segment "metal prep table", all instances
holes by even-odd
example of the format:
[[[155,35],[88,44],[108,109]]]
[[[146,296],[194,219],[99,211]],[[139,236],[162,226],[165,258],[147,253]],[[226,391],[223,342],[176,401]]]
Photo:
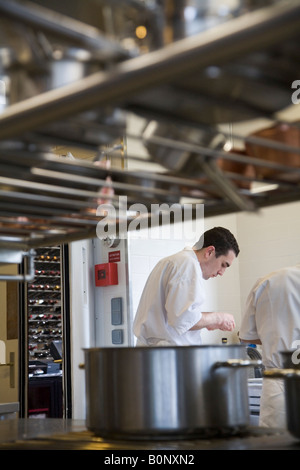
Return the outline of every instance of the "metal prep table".
[[[300,440],[295,439],[287,430],[250,427],[246,434],[219,438],[205,439],[151,440],[132,440],[124,441],[111,440],[96,436],[85,428],[85,421],[77,420],[49,419],[16,419],[0,421],[0,450],[100,450],[109,452],[113,450],[122,451],[153,451],[158,452],[162,451],[182,453],[188,451],[197,457],[197,451],[204,450],[300,450]]]

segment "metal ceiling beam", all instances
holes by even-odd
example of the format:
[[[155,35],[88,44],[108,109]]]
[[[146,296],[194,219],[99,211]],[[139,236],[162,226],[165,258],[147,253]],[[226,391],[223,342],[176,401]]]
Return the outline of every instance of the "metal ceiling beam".
[[[108,72],[99,72],[71,84],[39,95],[19,103],[9,106],[0,117],[0,139],[8,139],[41,127],[56,120],[64,119],[71,115],[101,106],[122,103],[138,93],[158,85],[171,82],[174,77],[178,77],[209,65],[221,64],[229,60],[235,59],[251,52],[280,43],[284,39],[294,36],[300,32],[300,5],[298,0],[281,2],[272,6],[249,13],[197,35],[186,38],[156,51],[120,63]]]
[[[0,0],[0,10],[1,16],[29,25],[34,28],[49,32],[75,44],[79,44],[95,51],[103,57],[110,58],[117,57],[128,58],[130,55],[128,51],[121,47],[120,43],[106,38],[100,30],[93,26],[84,23],[80,21],[45,7],[33,3],[28,1],[14,1]]]

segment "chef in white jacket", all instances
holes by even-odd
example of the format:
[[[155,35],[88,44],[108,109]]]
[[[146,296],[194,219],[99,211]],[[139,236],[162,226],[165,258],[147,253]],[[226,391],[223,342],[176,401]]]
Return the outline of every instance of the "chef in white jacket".
[[[280,352],[294,350],[300,339],[300,265],[284,268],[273,272],[258,280],[249,294],[242,320],[239,334],[241,341],[262,344],[262,359],[265,369],[282,368],[283,364]],[[260,406],[260,426],[275,427],[286,427],[285,399],[284,394],[284,384],[282,380],[268,378],[264,378]]]
[[[206,328],[210,330],[217,329],[232,331],[235,326],[234,318],[231,314],[215,312],[202,312],[202,308],[205,298],[205,290],[204,281],[212,277],[223,275],[225,271],[239,254],[239,247],[234,237],[229,230],[222,227],[216,227],[205,232],[193,248],[186,248],[180,252],[162,259],[156,266],[150,274],[142,294],[134,322],[133,330],[137,340],[137,346],[146,346],[197,345],[201,344],[201,329]]]

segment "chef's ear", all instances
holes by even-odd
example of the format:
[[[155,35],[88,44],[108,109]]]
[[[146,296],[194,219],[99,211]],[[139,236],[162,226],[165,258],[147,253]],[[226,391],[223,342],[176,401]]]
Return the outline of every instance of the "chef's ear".
[[[209,256],[213,255],[215,252],[215,247],[211,245],[212,246],[208,246],[206,250],[208,251],[206,251]]]

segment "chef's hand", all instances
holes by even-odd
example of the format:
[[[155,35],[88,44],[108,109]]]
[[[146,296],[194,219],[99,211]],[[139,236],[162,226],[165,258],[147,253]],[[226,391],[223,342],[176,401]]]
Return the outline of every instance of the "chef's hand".
[[[233,315],[226,313],[214,312],[216,313],[212,314],[216,316],[215,324],[210,325],[206,328],[209,330],[219,329],[223,331],[230,331],[234,330],[235,326],[235,321]]]
[[[217,314],[220,315],[220,324],[219,329],[225,331],[233,331],[235,327],[235,321],[233,315],[226,313],[221,313]]]
[[[219,329],[223,331],[230,331],[234,330],[235,326],[235,321],[233,315],[227,313],[217,312],[206,312],[202,313],[202,317],[200,321],[190,329],[192,330],[197,329],[207,328],[208,330],[212,330]]]

